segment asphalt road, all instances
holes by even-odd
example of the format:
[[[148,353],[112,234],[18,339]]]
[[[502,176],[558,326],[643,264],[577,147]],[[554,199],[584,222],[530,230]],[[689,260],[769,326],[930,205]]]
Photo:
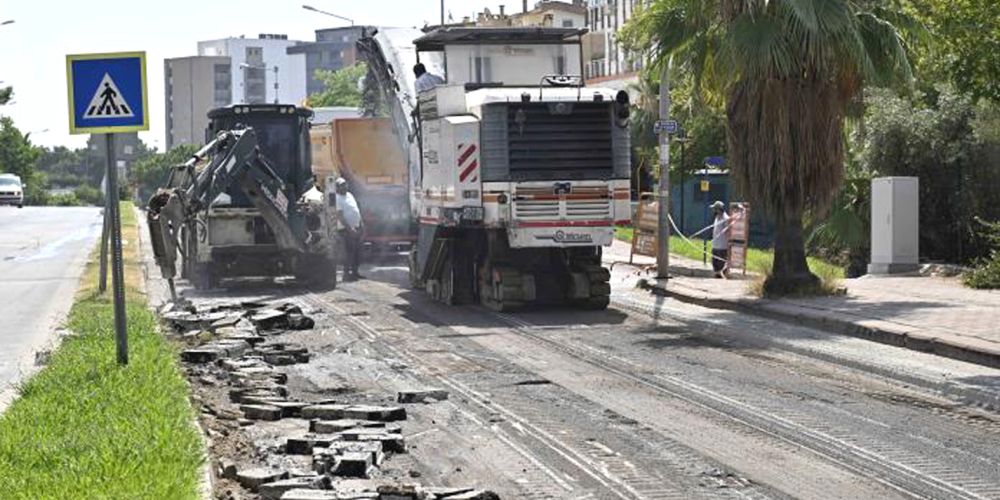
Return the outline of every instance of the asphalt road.
[[[279,340],[309,348],[310,363],[282,367],[292,400],[384,404],[399,390],[434,387],[449,391],[447,400],[407,406],[406,453],[392,456],[380,469],[380,479],[415,481],[428,485],[471,486],[493,489],[503,498],[584,499],[798,498],[803,499],[1000,499],[1000,370],[779,322],[693,306],[615,286],[611,309],[598,312],[548,308],[499,314],[478,306],[450,307],[431,301],[426,294],[408,289],[405,261],[389,259],[361,270],[368,279],[325,290],[250,284],[185,296],[207,301],[289,300],[300,303],[317,321],[315,329],[284,333]],[[230,434],[215,455],[235,460],[241,468],[269,465],[309,470],[311,458],[278,452],[288,438],[306,434],[307,421],[292,418],[249,426]],[[229,385],[196,377],[216,412],[239,412],[228,396]],[[638,312],[642,305],[660,305],[655,315]]]
[[[0,330],[0,408],[4,407],[12,385],[20,380],[33,363],[35,350],[43,347],[68,311],[88,254],[98,239],[101,226],[100,210],[96,208],[28,207],[21,209],[0,206],[0,316],[3,326]]]
[[[674,302],[666,307],[681,316],[653,319],[618,307],[596,313],[554,309],[500,315],[478,307],[445,307],[406,289],[403,268],[367,268],[370,279],[324,295],[317,305],[332,311],[339,331],[356,326],[377,350],[431,376],[423,383],[449,388],[460,411],[469,411],[491,425],[448,435],[449,426],[443,428],[442,450],[459,448],[464,436],[495,432],[538,469],[510,460],[471,456],[469,462],[490,461],[487,472],[466,481],[498,487],[510,497],[571,498],[1000,498],[1000,417],[964,402],[973,392],[943,398],[941,394],[964,389],[980,394],[979,402],[995,399],[1000,371],[771,321],[739,317]],[[441,455],[413,452],[430,466],[423,477],[433,478]]]

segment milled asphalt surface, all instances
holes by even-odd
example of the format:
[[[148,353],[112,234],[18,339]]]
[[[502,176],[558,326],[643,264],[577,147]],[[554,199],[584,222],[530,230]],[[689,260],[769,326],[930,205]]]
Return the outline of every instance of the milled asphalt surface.
[[[383,468],[388,477],[406,476],[428,485],[474,485],[495,490],[504,498],[575,499],[804,498],[1000,498],[1000,414],[996,413],[1000,370],[788,324],[685,304],[625,288],[616,269],[613,307],[601,313],[552,308],[498,314],[477,306],[447,307],[408,287],[404,258],[364,266],[366,279],[328,292],[292,286],[234,287],[209,293],[214,298],[297,301],[317,319],[316,329],[288,334],[286,339],[310,348],[311,363],[287,367],[290,391],[305,400],[338,399],[379,401],[403,389],[442,387],[451,393],[445,402],[410,406],[404,428],[409,452],[391,458]],[[258,449],[273,449],[283,434],[305,433],[305,422],[292,423],[249,438]],[[248,460],[256,465],[287,459],[276,452]]]
[[[617,307],[597,313],[555,309],[497,314],[476,306],[448,307],[431,302],[424,294],[405,289],[405,270],[391,265],[366,269],[370,281],[343,285],[339,291],[322,295],[342,332],[356,326],[367,332],[370,347],[382,346],[384,354],[402,358],[411,368],[433,374],[432,383],[446,387],[490,421],[545,471],[567,480],[563,491],[549,482],[550,488],[522,487],[531,467],[508,467],[502,459],[489,466],[500,484],[498,488],[519,497],[540,493],[540,498],[701,498],[724,497],[867,498],[1000,498],[1000,420],[995,413],[964,404],[965,394],[949,394],[951,386],[967,385],[991,397],[1000,371],[758,318],[734,317],[674,301],[662,305],[679,316],[654,319]],[[949,386],[924,383],[933,379],[948,381]]]
[[[99,208],[27,207],[21,209],[0,206],[0,320],[3,326],[0,330],[0,411],[5,408],[14,391],[12,386],[28,374],[34,363],[34,353],[47,345],[70,307],[88,254],[97,242],[101,228],[101,214]]]

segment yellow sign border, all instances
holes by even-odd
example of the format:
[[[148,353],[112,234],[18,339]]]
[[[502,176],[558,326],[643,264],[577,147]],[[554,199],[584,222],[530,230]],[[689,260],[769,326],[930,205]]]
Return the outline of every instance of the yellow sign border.
[[[146,63],[146,51],[134,51],[132,52],[97,53],[85,54],[74,54],[66,56],[66,69],[67,79],[70,134],[92,134],[149,131],[149,117]],[[74,93],[72,73],[72,64],[76,61],[103,59],[125,59],[127,58],[139,58],[141,75],[143,121],[141,125],[99,127],[77,127],[75,122]]]

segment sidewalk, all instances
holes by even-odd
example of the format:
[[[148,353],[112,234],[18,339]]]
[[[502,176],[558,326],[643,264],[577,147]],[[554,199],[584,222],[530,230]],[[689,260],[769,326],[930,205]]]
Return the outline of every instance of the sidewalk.
[[[656,282],[655,273],[628,273],[630,283],[619,283],[616,287],[637,285],[641,278],[646,278],[646,287],[653,293],[669,296],[678,300],[708,307],[734,310],[921,351],[993,367],[1000,367],[1000,292],[967,289],[955,278],[921,277],[866,277],[842,280],[848,295],[810,298],[762,299],[748,295],[749,279],[720,280],[712,278],[711,269],[700,262],[671,255],[671,278],[668,283]],[[630,245],[617,241],[604,254],[604,263],[627,267]],[[634,260],[636,266],[653,265],[656,259],[637,255]]]

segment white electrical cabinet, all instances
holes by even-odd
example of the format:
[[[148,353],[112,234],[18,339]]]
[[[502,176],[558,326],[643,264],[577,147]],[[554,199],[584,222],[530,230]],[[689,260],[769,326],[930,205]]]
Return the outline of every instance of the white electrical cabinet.
[[[886,177],[872,179],[871,200],[871,260],[867,270],[871,274],[892,274],[913,272],[919,269],[919,180],[915,177]]]

